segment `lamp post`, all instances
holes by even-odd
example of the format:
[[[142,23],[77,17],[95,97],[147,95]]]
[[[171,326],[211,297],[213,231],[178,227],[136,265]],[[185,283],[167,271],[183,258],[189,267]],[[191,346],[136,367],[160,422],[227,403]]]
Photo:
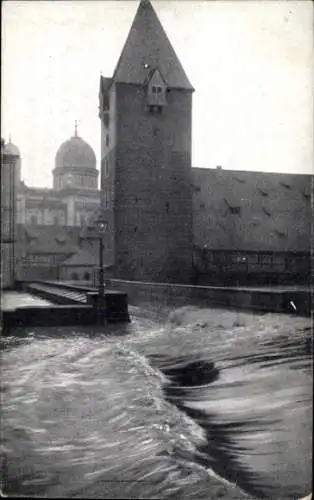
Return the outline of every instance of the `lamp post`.
[[[98,292],[92,292],[89,294],[96,314],[97,322],[102,325],[105,320],[106,323],[106,319],[103,314],[106,307],[105,293],[104,286],[104,263],[103,259],[104,243],[103,238],[106,231],[108,225],[107,221],[102,219],[100,214],[98,216],[93,222],[93,223],[85,228],[86,230],[83,239],[88,240],[98,240],[99,246],[98,244],[99,252],[98,257],[99,271],[99,275]]]
[[[104,279],[103,258],[103,252],[104,248],[103,237],[106,231],[108,224],[109,223],[105,220],[99,219],[95,221],[95,224],[99,231],[99,234],[97,238],[99,242],[99,283],[98,290],[100,302],[101,304],[101,300],[104,296]]]

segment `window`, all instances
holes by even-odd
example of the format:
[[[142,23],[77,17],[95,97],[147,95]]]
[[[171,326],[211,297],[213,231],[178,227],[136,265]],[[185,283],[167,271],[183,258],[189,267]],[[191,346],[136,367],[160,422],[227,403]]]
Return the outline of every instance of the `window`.
[[[240,214],[241,212],[241,207],[237,206],[229,206],[229,209],[230,213],[235,214]]]
[[[233,178],[238,182],[243,184],[244,182],[245,184],[245,179],[239,178],[235,176]]]
[[[158,105],[150,105],[149,107],[149,111],[150,113],[154,113],[156,114],[161,113],[162,109],[162,106]]]
[[[71,274],[71,280],[76,281],[80,278],[79,277],[77,273],[75,272]]]
[[[106,135],[106,146],[108,147],[110,143],[110,137],[108,133]]]
[[[213,253],[213,261],[215,265],[219,266],[223,266],[232,264],[232,254],[227,252],[219,251]]]
[[[258,256],[258,264],[264,267],[271,267],[273,263],[273,255],[271,254],[267,254],[259,253]]]
[[[110,117],[109,112],[105,111],[103,115],[103,121],[106,128],[110,127],[109,126]]]
[[[271,212],[268,208],[264,207],[262,209],[265,214],[270,217],[272,216],[272,213]]]
[[[290,184],[289,184],[285,182],[280,182],[281,185],[287,189],[290,190],[292,189]]]
[[[293,256],[289,255],[286,255],[284,259],[285,267],[284,265],[285,270],[290,272],[294,270],[294,261]]]
[[[268,192],[265,190],[261,188],[257,188],[258,192],[262,195],[260,196],[267,197],[268,197]]]
[[[282,238],[283,238],[287,236],[285,231],[284,230],[276,229],[275,228],[275,232],[277,235],[278,236]]]
[[[58,235],[58,237],[57,235],[55,239],[57,243],[57,244],[61,246],[65,244],[66,240],[66,237],[63,235]]]
[[[84,280],[89,281],[91,277],[89,272],[85,272],[84,275]]]
[[[228,206],[229,212],[233,214],[241,214],[241,207],[236,200],[234,200],[230,201],[229,199],[225,198],[225,201]]]
[[[108,189],[105,189],[103,192],[103,196],[104,204],[105,208],[108,208],[110,205],[110,195]]]
[[[310,193],[305,188],[302,193],[304,198],[307,200],[309,200],[311,197]]]
[[[153,85],[152,88],[152,93],[154,93],[158,94],[162,93],[162,89],[163,90],[161,86]]]
[[[105,158],[105,177],[107,178],[109,175],[109,163],[107,158]]]

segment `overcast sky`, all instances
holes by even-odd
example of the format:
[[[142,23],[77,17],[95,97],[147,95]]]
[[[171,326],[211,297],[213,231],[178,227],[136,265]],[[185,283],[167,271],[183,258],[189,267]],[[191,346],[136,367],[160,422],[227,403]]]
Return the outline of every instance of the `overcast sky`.
[[[218,165],[228,169],[307,173],[313,173],[313,6],[310,0],[292,1],[197,1],[151,0],[153,5],[195,90],[193,98],[193,166],[214,168]],[[100,74],[111,77],[138,6],[138,1],[16,1],[2,2],[2,135],[7,141],[10,133],[14,143],[20,148],[22,157],[22,176],[28,185],[51,186],[55,155],[59,145],[73,135],[75,118],[79,124],[79,135],[91,145],[96,152],[98,168],[100,163],[100,122],[98,116],[98,91]]]

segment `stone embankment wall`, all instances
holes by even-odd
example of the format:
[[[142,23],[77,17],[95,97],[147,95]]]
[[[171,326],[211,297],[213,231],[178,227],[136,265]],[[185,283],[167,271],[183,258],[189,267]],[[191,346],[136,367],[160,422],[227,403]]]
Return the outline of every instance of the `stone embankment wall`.
[[[146,302],[159,302],[164,304],[183,305],[190,304],[205,307],[219,307],[237,309],[252,310],[270,312],[281,312],[304,315],[309,315],[311,311],[311,294],[310,290],[294,290],[258,289],[223,287],[209,287],[159,283],[153,283],[113,279],[109,281],[110,289],[125,292],[128,294],[130,304],[138,304]]]

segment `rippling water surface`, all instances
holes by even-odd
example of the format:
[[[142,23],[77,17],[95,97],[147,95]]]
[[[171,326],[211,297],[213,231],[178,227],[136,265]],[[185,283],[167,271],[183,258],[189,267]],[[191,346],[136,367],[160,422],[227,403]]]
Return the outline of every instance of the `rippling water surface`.
[[[33,495],[52,497],[127,498],[240,498],[244,497],[297,498],[308,494],[311,488],[312,412],[312,340],[309,319],[285,315],[240,313],[191,307],[158,310],[148,307],[131,308],[132,324],[109,326],[104,330],[93,328],[31,328],[13,332],[11,337],[2,339],[2,412],[1,433],[2,487],[8,494]],[[194,374],[189,382],[189,362],[196,362]]]

